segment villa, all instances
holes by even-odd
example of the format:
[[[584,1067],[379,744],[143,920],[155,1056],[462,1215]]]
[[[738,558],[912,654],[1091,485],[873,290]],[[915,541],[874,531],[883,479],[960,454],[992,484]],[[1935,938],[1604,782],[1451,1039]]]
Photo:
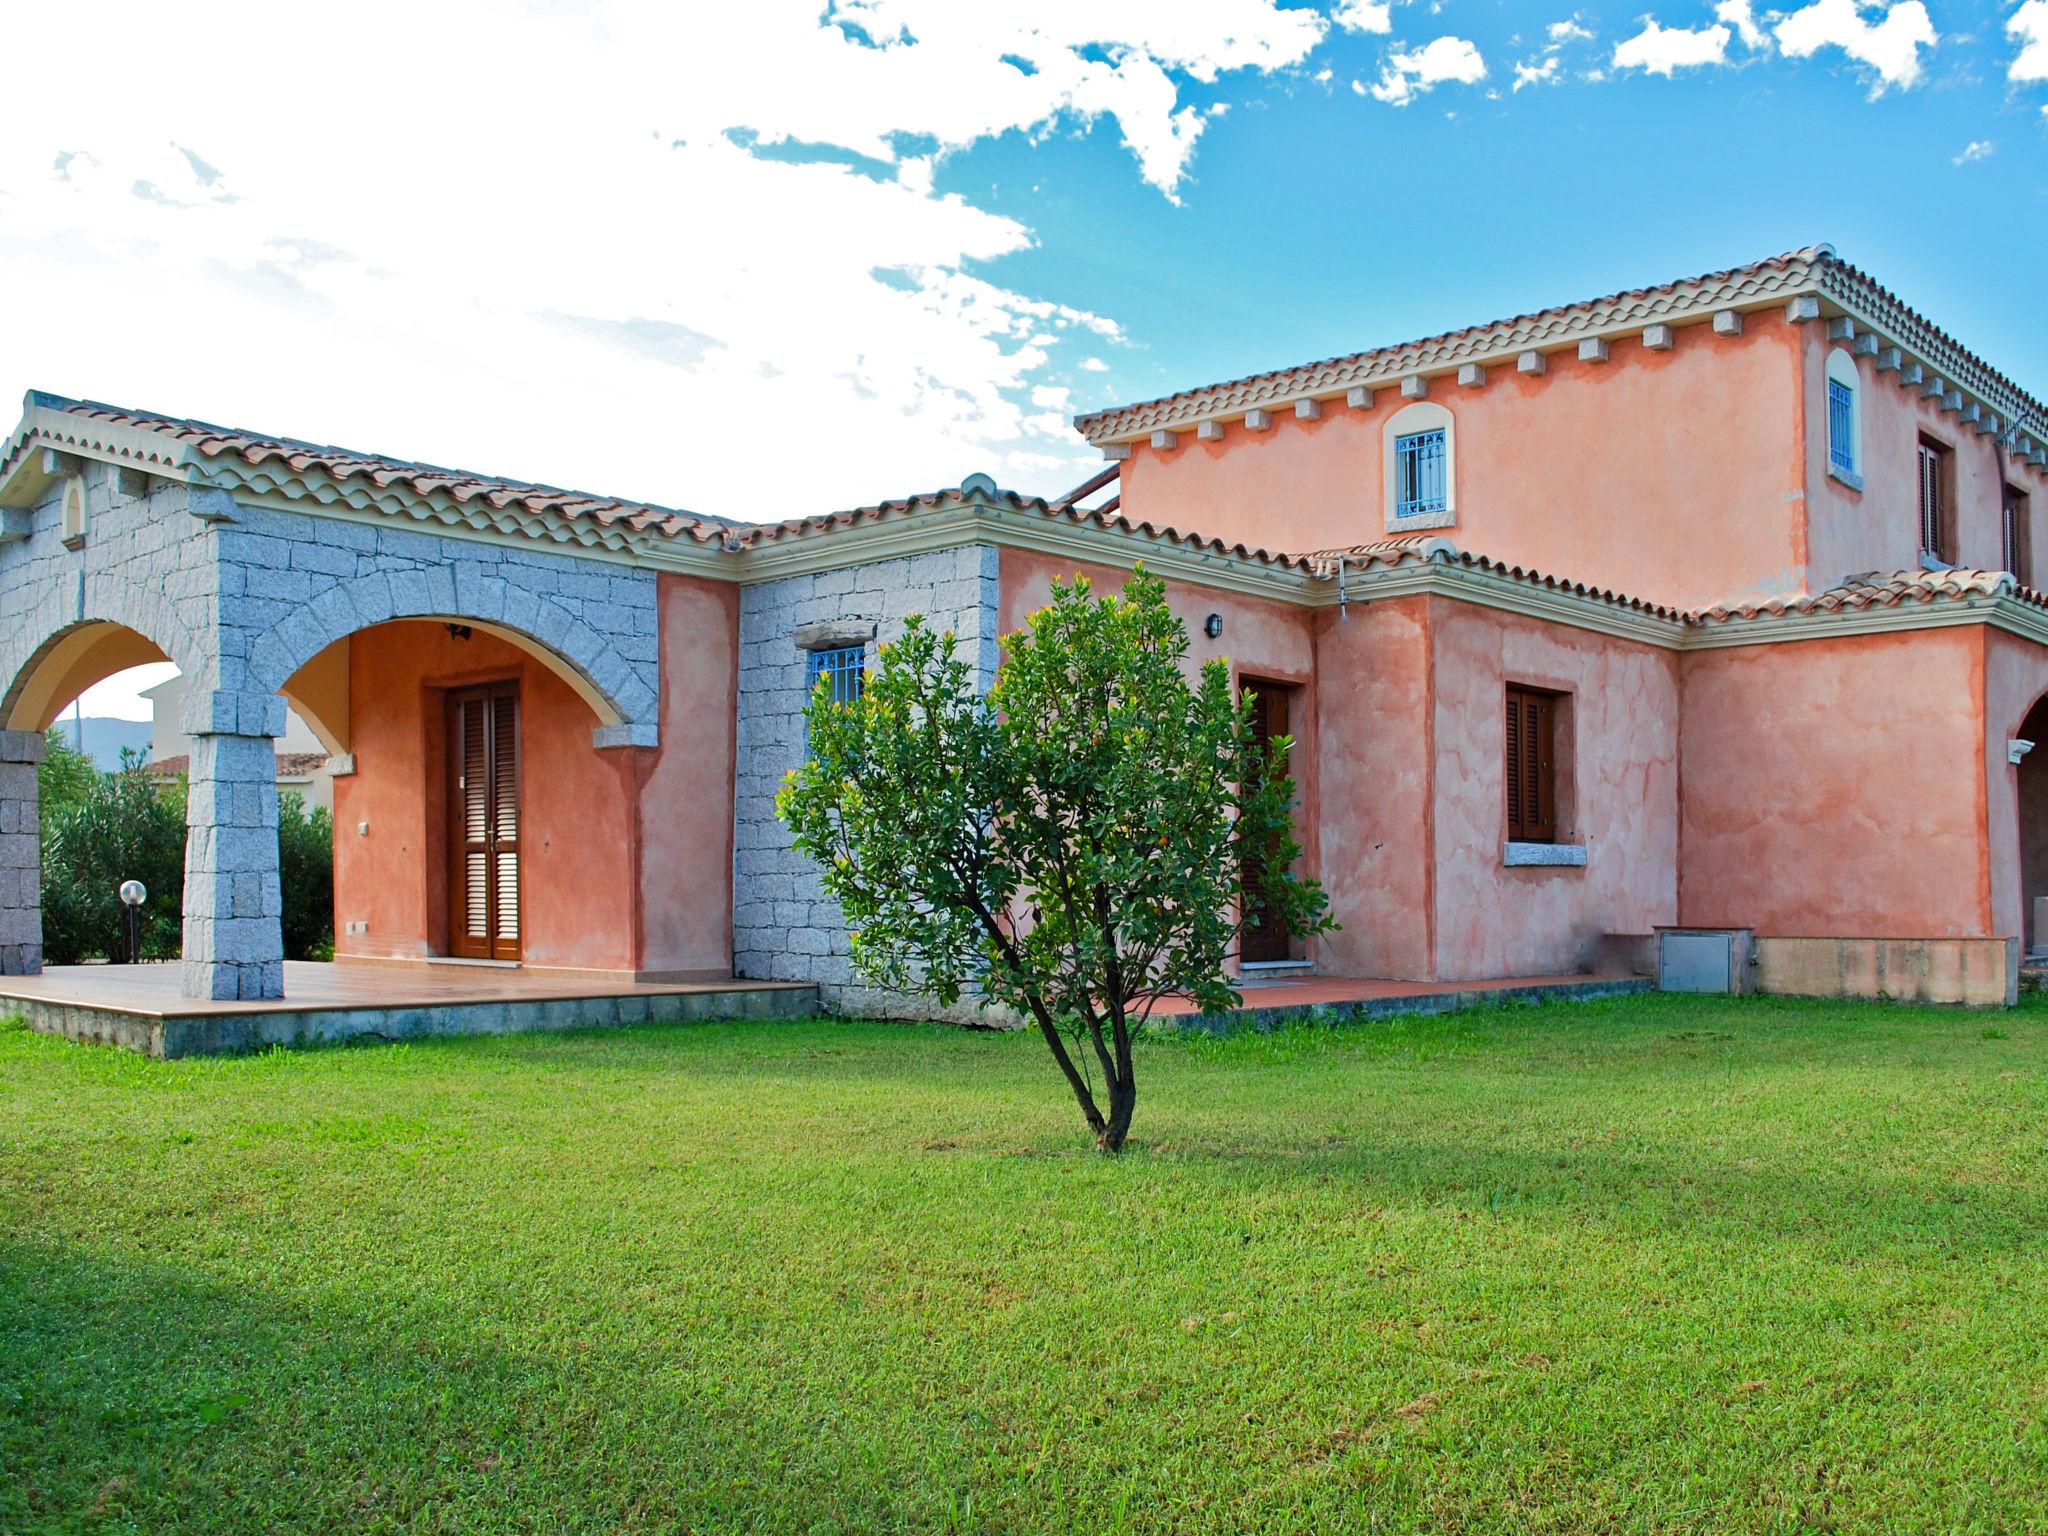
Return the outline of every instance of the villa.
[[[1341,929],[1305,942],[1244,913],[1243,965],[1333,977],[1458,984],[1644,967],[1654,934],[1704,937],[1728,988],[2006,1002],[2048,886],[2048,692],[2048,599],[2034,588],[2048,478],[2048,407],[1826,246],[1745,266],[1089,414],[1075,424],[1106,467],[1063,498],[1022,497],[977,474],[955,488],[779,524],[751,525],[31,392],[0,469],[0,972],[41,970],[34,767],[44,730],[85,686],[142,661],[173,660],[184,675],[190,780],[183,989],[190,999],[282,1000],[275,786],[287,704],[315,733],[333,774],[337,968],[466,960],[623,989],[743,981],[811,986],[833,1007],[916,1006],[859,989],[840,916],[773,816],[774,790],[803,753],[802,706],[819,675],[847,694],[910,613],[952,628],[992,680],[1002,636],[1075,571],[1114,586],[1139,562],[1165,579],[1200,660],[1221,656],[1295,745],[1303,867],[1323,881]]]

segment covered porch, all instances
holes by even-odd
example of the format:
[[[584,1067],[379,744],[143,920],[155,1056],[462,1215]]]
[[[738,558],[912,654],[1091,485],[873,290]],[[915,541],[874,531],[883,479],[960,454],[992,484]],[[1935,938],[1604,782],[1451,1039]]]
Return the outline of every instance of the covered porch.
[[[164,1059],[363,1040],[396,1041],[440,1035],[483,1034],[689,1020],[793,1018],[818,1012],[817,988],[810,984],[719,979],[656,984],[530,971],[496,964],[396,964],[285,961],[283,999],[202,999],[184,995],[178,964],[50,966],[37,975],[0,975],[0,1015],[20,1013],[34,1029],[82,1042],[112,1044]]]

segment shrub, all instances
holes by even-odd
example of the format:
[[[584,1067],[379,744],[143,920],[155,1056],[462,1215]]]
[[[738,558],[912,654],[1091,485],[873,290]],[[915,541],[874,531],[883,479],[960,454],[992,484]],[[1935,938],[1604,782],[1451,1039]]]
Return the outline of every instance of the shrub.
[[[51,964],[75,964],[94,957],[127,962],[127,923],[117,886],[129,877],[142,881],[148,892],[141,933],[141,960],[176,959],[181,953],[187,785],[183,777],[168,781],[152,776],[132,758],[118,772],[102,773],[52,733],[51,751],[40,771],[44,959]],[[322,808],[307,814],[302,796],[287,790],[280,795],[279,846],[283,949],[287,959],[329,959],[332,951],[333,901],[332,816]]]
[[[133,877],[149,890],[141,930],[142,959],[174,959],[180,954],[186,799],[183,780],[164,785],[131,759],[118,772],[94,774],[74,801],[64,798],[78,787],[67,778],[69,763],[58,768],[56,804],[44,812],[41,827],[44,952],[48,963],[69,964],[100,955],[114,961],[129,961],[126,914],[117,894],[120,882]]]
[[[286,959],[331,959],[333,939],[333,861],[332,818],[328,809],[315,807],[308,815],[303,798],[296,791],[282,791],[279,816],[283,946]]]

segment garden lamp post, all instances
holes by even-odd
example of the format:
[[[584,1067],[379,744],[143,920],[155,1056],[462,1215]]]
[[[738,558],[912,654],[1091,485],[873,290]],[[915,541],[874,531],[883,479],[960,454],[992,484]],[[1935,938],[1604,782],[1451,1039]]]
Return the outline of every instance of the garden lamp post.
[[[139,880],[129,879],[122,882],[118,889],[119,897],[124,906],[127,926],[127,961],[131,964],[139,963],[141,908],[147,897],[146,888]]]

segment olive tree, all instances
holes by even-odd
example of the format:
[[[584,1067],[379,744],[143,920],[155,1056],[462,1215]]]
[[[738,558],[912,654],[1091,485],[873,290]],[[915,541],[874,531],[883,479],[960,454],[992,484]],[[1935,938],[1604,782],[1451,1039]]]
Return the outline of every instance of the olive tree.
[[[898,642],[880,648],[877,668],[856,700],[836,704],[822,684],[808,705],[809,755],[779,793],[778,811],[848,917],[855,970],[876,986],[929,992],[950,1005],[970,986],[1035,1023],[1103,1150],[1123,1146],[1137,1101],[1132,1042],[1162,997],[1185,994],[1206,1011],[1241,1001],[1223,967],[1237,940],[1239,902],[1258,901],[1299,935],[1330,928],[1320,885],[1295,874],[1286,737],[1261,742],[1253,726],[1253,700],[1233,696],[1226,662],[1211,661],[1189,676],[1187,631],[1167,605],[1163,583],[1140,569],[1117,596],[1092,597],[1087,579],[1054,584],[1050,602],[1009,638],[992,690],[983,696],[954,638],[913,617]]]

